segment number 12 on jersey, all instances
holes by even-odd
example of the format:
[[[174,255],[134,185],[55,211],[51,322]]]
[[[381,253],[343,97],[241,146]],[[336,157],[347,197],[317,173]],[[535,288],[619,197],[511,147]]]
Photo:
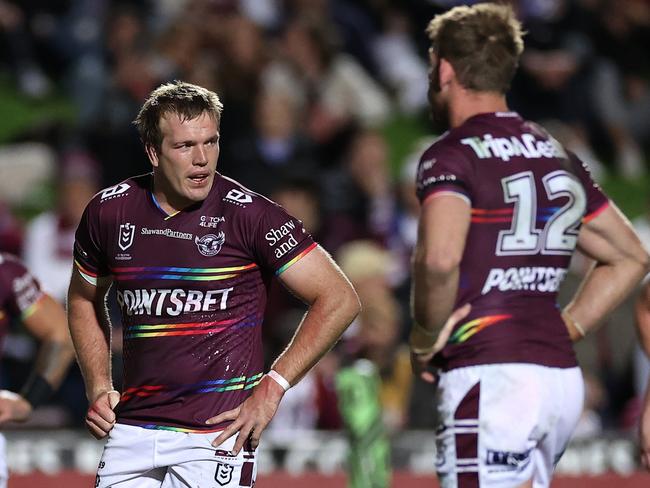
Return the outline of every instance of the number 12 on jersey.
[[[516,255],[549,254],[569,255],[575,249],[579,232],[578,228],[585,213],[587,204],[586,192],[580,182],[566,171],[558,170],[547,174],[541,179],[549,201],[562,197],[568,197],[568,202],[553,212],[541,230],[537,228],[538,212],[538,202],[533,171],[521,172],[501,179],[505,203],[514,203],[513,219],[510,229],[500,231],[498,236],[496,254],[500,256]]]

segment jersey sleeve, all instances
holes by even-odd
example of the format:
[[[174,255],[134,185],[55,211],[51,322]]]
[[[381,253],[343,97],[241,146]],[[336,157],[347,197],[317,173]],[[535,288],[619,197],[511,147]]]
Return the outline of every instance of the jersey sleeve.
[[[92,200],[86,208],[84,212],[79,225],[75,234],[74,255],[75,265],[84,279],[95,286],[99,277],[107,276],[110,272],[106,260],[106,254],[101,243],[100,232],[100,214],[98,205],[96,200]]]
[[[609,203],[609,198],[604,193],[598,184],[593,181],[590,171],[587,165],[578,158],[575,154],[568,152],[569,157],[575,170],[575,174],[582,184],[586,192],[587,200],[587,208],[582,222],[587,222],[595,217],[608,207]]]
[[[315,248],[316,244],[310,234],[306,232],[301,221],[291,216],[280,206],[274,203],[269,203],[262,211],[256,224],[253,246],[257,258],[261,266],[279,275]]]
[[[16,259],[9,259],[5,258],[0,265],[0,281],[2,289],[0,296],[2,303],[0,307],[8,310],[10,315],[24,319],[28,317],[38,308],[38,304],[40,300],[44,295],[39,283],[20,261]]]
[[[424,153],[419,163],[417,175],[416,190],[419,199],[422,204],[433,195],[441,193],[452,193],[466,200],[471,204],[472,198],[472,181],[473,169],[470,162],[462,153],[447,146],[436,143]]]

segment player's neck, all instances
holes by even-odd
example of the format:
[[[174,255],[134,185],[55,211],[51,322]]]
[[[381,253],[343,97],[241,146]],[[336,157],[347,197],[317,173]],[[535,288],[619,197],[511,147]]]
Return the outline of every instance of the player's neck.
[[[489,92],[477,92],[459,88],[457,92],[452,94],[452,100],[450,106],[450,117],[451,127],[457,127],[463,124],[469,118],[482,113],[506,112],[509,110],[506,102],[505,95],[499,93]]]
[[[176,214],[194,203],[193,201],[184,198],[176,195],[170,185],[154,171],[153,175],[151,191],[158,206],[168,215]]]

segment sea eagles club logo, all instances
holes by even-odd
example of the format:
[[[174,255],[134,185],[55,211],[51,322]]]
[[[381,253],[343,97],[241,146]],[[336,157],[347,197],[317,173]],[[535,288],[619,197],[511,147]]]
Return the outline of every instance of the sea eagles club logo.
[[[204,235],[203,237],[199,238],[196,235],[194,241],[199,251],[202,255],[210,257],[216,255],[221,249],[225,241],[225,235],[223,231],[220,231],[217,235],[211,234]]]
[[[133,244],[135,233],[135,225],[129,223],[121,224],[119,228],[118,244],[121,250],[125,251]]]

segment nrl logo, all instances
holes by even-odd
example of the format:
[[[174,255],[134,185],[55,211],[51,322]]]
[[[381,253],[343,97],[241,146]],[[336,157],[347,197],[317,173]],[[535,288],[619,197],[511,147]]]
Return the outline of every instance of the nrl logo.
[[[223,231],[220,231],[217,235],[213,234],[207,234],[200,238],[196,235],[194,241],[199,251],[202,255],[210,257],[215,255],[219,253],[225,241],[225,235]]]
[[[217,467],[214,478],[217,483],[222,486],[229,484],[232,479],[233,472],[235,466],[222,463],[217,463]]]
[[[118,242],[119,248],[125,251],[133,244],[135,233],[135,225],[129,223],[121,224],[119,228]]]

